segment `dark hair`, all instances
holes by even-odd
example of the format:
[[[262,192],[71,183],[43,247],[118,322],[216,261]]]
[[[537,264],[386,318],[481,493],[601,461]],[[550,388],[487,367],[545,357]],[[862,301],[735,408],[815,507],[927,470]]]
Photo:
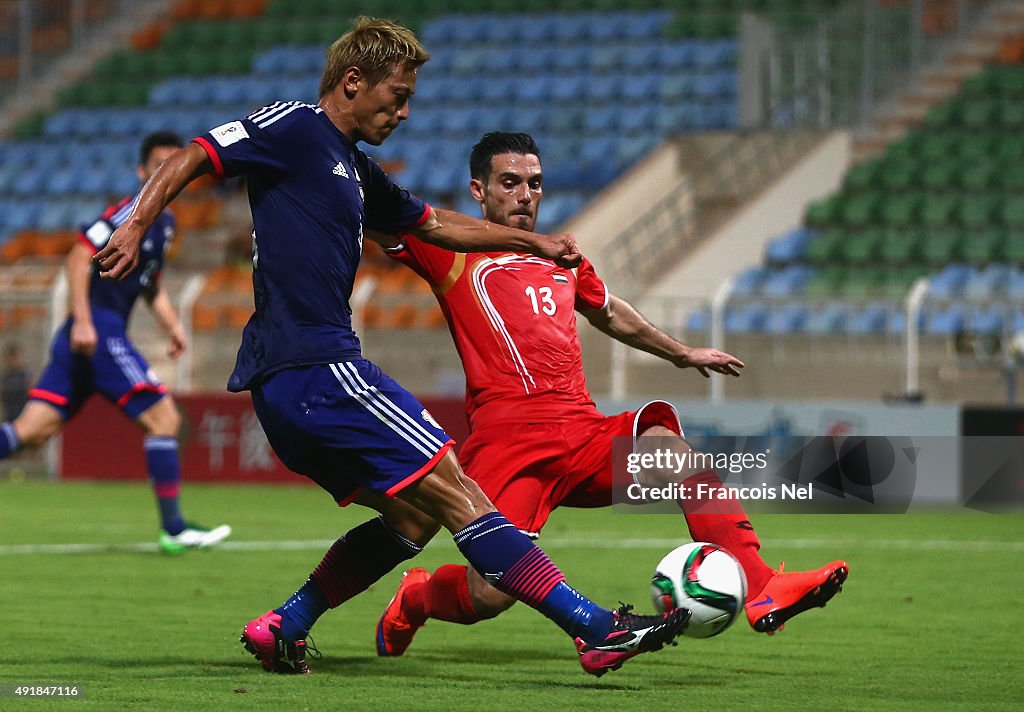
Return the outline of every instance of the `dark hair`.
[[[148,160],[153,150],[158,147],[171,146],[178,148],[183,146],[182,140],[178,134],[170,131],[157,131],[146,136],[143,140],[140,147],[140,157],[139,164],[144,165]]]
[[[473,148],[470,155],[470,176],[475,179],[486,181],[490,177],[491,167],[491,159],[496,155],[511,153],[521,155],[535,155],[540,158],[540,149],[532,137],[526,133],[498,132],[490,132],[485,134]]]

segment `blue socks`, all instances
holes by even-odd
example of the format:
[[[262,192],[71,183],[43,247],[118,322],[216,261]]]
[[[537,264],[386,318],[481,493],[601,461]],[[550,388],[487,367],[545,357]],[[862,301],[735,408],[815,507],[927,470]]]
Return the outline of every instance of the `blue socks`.
[[[355,527],[334,543],[304,585],[274,612],[282,616],[282,635],[288,640],[304,639],[317,619],[330,608],[334,608],[363,591],[399,564],[413,557],[421,551],[420,547],[393,530],[379,517]]]
[[[180,510],[179,498],[180,490],[180,467],[177,438],[162,436],[146,436],[144,440],[144,450],[151,482],[157,499],[163,528],[168,534],[175,535],[181,532],[186,526]]]
[[[20,449],[21,443],[11,422],[5,422],[0,427],[0,459],[3,459],[16,452]]]
[[[573,638],[579,637],[591,643],[603,640],[611,630],[613,618],[611,612],[595,604],[566,583],[564,575],[528,537],[520,532],[501,513],[493,512],[481,517],[454,535],[455,542],[465,557],[483,577],[498,589],[536,609],[554,622]]]

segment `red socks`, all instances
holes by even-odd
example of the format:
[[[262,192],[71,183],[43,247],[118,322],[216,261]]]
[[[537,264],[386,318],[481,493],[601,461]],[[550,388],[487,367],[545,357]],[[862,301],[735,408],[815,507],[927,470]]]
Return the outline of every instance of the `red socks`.
[[[435,571],[429,580],[421,584],[409,586],[403,594],[402,601],[403,612],[411,624],[421,624],[430,618],[462,624],[472,624],[482,620],[473,607],[468,586],[466,566],[450,564],[442,566]]]
[[[760,542],[739,500],[731,499],[720,499],[704,496],[699,499],[683,500],[681,504],[690,534],[694,541],[704,541],[715,544],[728,551],[740,562],[747,580],[747,601],[751,600],[760,593],[772,575],[772,570],[759,555]],[[708,470],[689,477],[683,484],[692,489],[688,490],[696,495],[698,484],[705,484],[705,492],[724,486],[714,470]]]

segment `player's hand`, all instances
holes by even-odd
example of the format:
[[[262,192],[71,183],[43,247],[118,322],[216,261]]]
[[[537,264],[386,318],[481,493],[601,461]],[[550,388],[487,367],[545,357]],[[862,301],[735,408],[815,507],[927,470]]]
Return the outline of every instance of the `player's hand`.
[[[737,358],[729,354],[713,348],[691,348],[684,354],[672,360],[678,368],[694,367],[705,377],[710,377],[710,371],[739,377],[741,369],[745,367],[744,363]]]
[[[92,257],[92,261],[98,265],[102,278],[121,279],[137,267],[139,260],[139,246],[146,231],[129,222],[125,222],[114,231],[104,248]]]
[[[80,321],[75,320],[72,324],[70,336],[72,352],[90,357],[95,353],[98,340],[97,333],[93,323]]]
[[[553,261],[560,267],[568,269],[578,266],[582,262],[582,257],[573,235],[569,234],[555,234],[546,237],[541,243],[541,256]]]
[[[187,348],[187,340],[181,326],[171,329],[168,351],[168,356],[174,361],[183,354]]]

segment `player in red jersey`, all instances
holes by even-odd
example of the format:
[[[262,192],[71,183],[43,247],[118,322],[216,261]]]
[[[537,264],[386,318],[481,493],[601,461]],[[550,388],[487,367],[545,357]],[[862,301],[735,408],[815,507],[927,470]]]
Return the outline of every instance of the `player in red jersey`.
[[[594,507],[612,504],[612,438],[639,436],[636,449],[668,437],[677,452],[689,451],[674,407],[663,401],[653,401],[637,411],[607,417],[598,411],[586,387],[574,312],[579,311],[593,326],[623,343],[658,356],[681,368],[738,376],[743,362],[717,349],[689,347],[658,330],[625,301],[611,294],[586,258],[576,269],[564,269],[545,259],[514,253],[454,254],[413,239],[391,246],[390,255],[410,266],[432,285],[465,366],[470,433],[459,456],[466,470],[517,528],[537,538],[551,511],[557,506]],[[849,568],[839,560],[813,572],[783,572],[770,568],[759,556],[759,541],[739,501],[705,501],[683,507],[692,539],[718,544],[739,558],[748,581],[747,617],[755,631],[774,633],[787,619],[811,607],[822,605],[839,590]],[[431,618],[467,624],[496,616],[515,601],[491,586],[476,572],[464,566],[445,565],[431,575],[422,568],[410,569],[378,624],[377,646],[379,655],[402,655],[419,626]],[[470,190],[488,221],[533,231],[543,191],[539,148],[527,134],[489,133],[472,149]],[[621,665],[622,656],[583,656],[580,662],[597,675]],[[686,484],[704,483],[712,489],[723,486],[715,471],[692,472]]]

